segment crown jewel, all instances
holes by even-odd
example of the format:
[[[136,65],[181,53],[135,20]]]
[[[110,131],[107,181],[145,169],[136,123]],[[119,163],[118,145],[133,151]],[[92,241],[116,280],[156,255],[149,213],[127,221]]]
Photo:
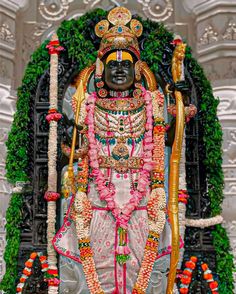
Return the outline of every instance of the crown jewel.
[[[112,50],[119,50],[124,49],[132,52],[139,60],[140,54],[137,37],[141,36],[143,28],[141,23],[137,20],[132,18],[131,12],[127,8],[123,7],[116,7],[110,11],[107,18],[109,20],[103,20],[98,23],[95,27],[95,32],[97,36],[102,38],[99,49],[98,53],[98,57],[101,58],[108,52]],[[110,29],[109,28],[110,25],[114,25]],[[130,24],[128,28],[127,24]]]

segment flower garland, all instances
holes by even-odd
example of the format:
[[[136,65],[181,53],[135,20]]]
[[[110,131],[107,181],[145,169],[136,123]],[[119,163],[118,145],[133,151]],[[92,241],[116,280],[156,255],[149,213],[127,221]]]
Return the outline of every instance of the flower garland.
[[[185,219],[185,225],[187,226],[194,227],[198,227],[202,228],[209,227],[214,225],[219,224],[223,222],[223,217],[220,215],[218,215],[213,217],[204,219]]]
[[[36,258],[38,257],[40,261],[41,265],[41,271],[45,273],[48,269],[47,257],[42,254],[44,253],[40,252],[35,252],[31,253],[30,257],[25,263],[25,268],[23,269],[21,277],[17,286],[16,291],[18,293],[22,293],[25,285],[26,280],[31,276],[33,264]]]
[[[220,293],[218,291],[218,282],[213,279],[212,271],[211,271],[206,263],[202,263],[204,264],[201,264],[201,267],[203,271],[203,276],[204,280],[206,280],[211,290],[211,292],[212,294],[216,294]]]
[[[183,272],[182,273],[180,288],[180,293],[183,294],[187,294],[189,292],[189,288],[190,282],[191,284],[193,270],[196,268],[197,257],[193,256],[191,256],[189,261],[186,261],[185,266],[185,268]]]
[[[181,275],[181,280],[180,278],[181,283],[180,284],[180,288],[179,292],[182,294],[187,294],[189,291],[189,286],[191,282],[192,278],[193,271],[195,270],[197,261],[198,261],[197,257],[193,256],[192,256],[188,262],[187,260],[185,264],[185,268],[183,271]],[[203,272],[203,276],[204,280],[206,280],[208,284],[212,294],[218,294],[218,282],[214,280],[212,272],[206,263],[202,263],[201,266],[201,268]]]
[[[50,271],[48,280],[48,293],[51,294],[58,293],[58,288],[59,282],[50,277],[54,275],[58,276],[57,261],[57,256],[52,244],[52,241],[55,234],[56,214],[56,200],[60,198],[60,194],[56,192],[57,190],[57,171],[56,167],[57,159],[57,122],[61,119],[62,115],[57,112],[57,108],[58,74],[58,53],[64,49],[60,46],[57,35],[55,33],[47,46],[50,56],[50,108],[46,119],[50,125],[49,128],[48,151],[48,191],[46,192],[44,197],[48,204],[47,205],[47,248],[49,271]]]

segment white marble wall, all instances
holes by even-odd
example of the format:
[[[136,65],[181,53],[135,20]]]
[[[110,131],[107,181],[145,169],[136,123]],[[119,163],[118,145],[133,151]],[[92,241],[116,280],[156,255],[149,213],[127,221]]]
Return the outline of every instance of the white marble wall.
[[[223,207],[223,214],[234,252],[236,257],[236,217],[234,212],[236,207],[236,132],[234,127],[236,123],[236,19],[236,1],[226,0],[136,0],[31,0],[0,0],[0,280],[4,272],[4,266],[2,258],[5,244],[5,233],[4,229],[6,208],[7,208],[11,188],[4,177],[5,169],[6,148],[4,143],[11,124],[15,107],[16,95],[16,89],[20,84],[25,67],[32,53],[41,42],[55,31],[63,19],[68,19],[80,16],[86,11],[98,7],[109,9],[117,5],[124,5],[133,12],[157,21],[164,21],[168,28],[182,35],[192,47],[194,54],[205,69],[207,75],[212,82],[214,93],[221,98],[218,111],[224,134],[224,142],[223,146],[224,156],[223,166],[225,175],[225,199]]]

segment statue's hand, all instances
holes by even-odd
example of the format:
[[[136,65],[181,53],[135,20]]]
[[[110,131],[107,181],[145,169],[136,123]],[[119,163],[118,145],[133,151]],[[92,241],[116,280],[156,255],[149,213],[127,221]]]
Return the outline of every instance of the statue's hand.
[[[83,128],[82,126],[78,125],[75,124],[75,122],[74,118],[70,119],[68,117],[65,113],[63,113],[63,117],[62,126],[63,129],[62,134],[64,143],[68,144],[70,147],[72,142],[73,130],[76,125],[76,128],[78,132],[82,130]],[[77,137],[76,146],[78,146],[79,142],[78,135]]]
[[[167,136],[165,141],[165,145],[171,147],[173,144],[175,136],[175,129],[176,121],[175,117],[173,117],[170,124],[169,128],[166,132]]]

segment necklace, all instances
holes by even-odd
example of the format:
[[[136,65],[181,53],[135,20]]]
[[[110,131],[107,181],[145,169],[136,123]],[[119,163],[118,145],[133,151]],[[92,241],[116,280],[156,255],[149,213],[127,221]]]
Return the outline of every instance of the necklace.
[[[109,93],[111,97],[123,98],[128,97],[130,92],[129,90],[123,91],[118,91],[110,90]]]
[[[142,134],[145,130],[144,125],[146,120],[145,109],[139,110],[141,111],[137,113],[133,115],[132,115],[128,113],[128,115],[119,115],[119,116],[108,113],[106,110],[102,110],[97,107],[95,109],[95,121],[96,133],[102,133],[106,136],[110,134],[104,134],[104,132],[112,132],[113,137],[115,137],[113,133],[117,133],[121,135],[124,135],[124,133],[130,133],[130,124],[132,124],[132,133],[137,134],[138,132],[142,132]],[[109,128],[108,130],[107,120],[109,120]]]

